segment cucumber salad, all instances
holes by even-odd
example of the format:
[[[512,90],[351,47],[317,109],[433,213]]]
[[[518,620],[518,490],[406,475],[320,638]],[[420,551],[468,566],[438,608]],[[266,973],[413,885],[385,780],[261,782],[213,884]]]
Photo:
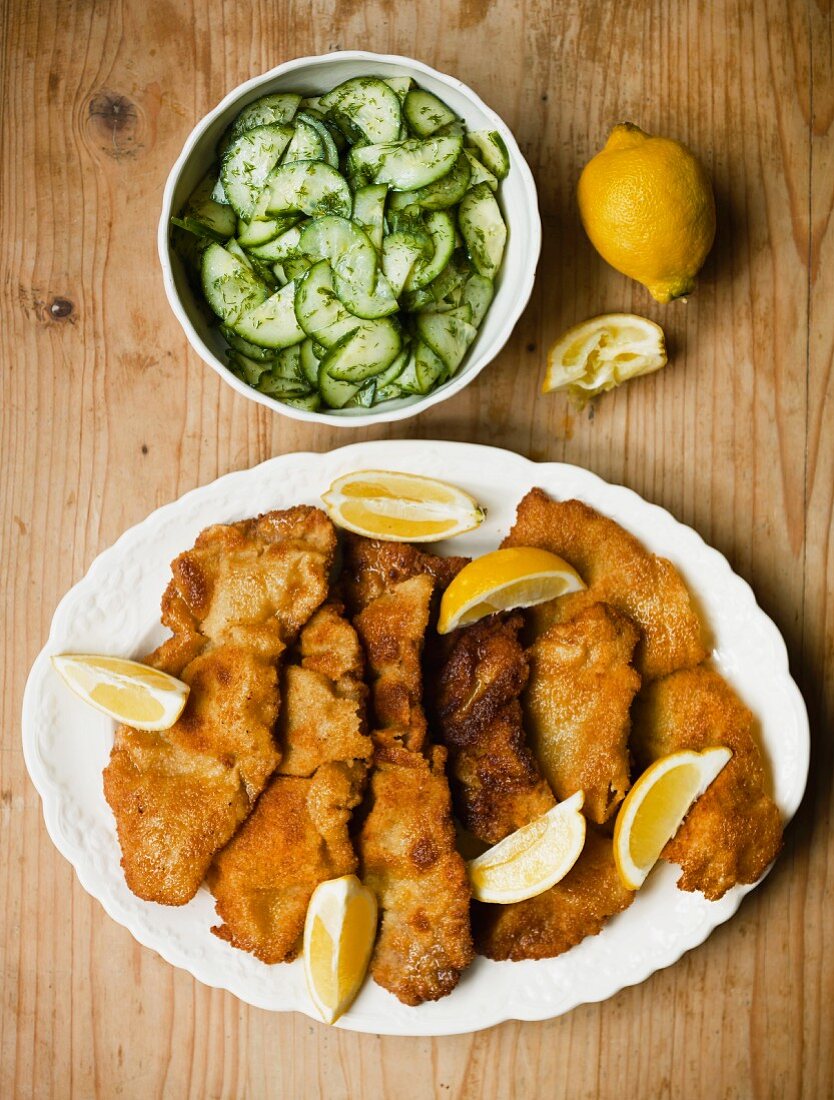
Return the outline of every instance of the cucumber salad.
[[[470,132],[445,103],[407,78],[356,77],[313,99],[290,93],[269,94],[244,107],[219,142],[219,162],[198,185],[173,223],[173,244],[191,270],[228,343],[229,368],[248,385],[288,405],[307,410],[370,407],[402,396],[425,395],[457,373],[491,302],[508,232],[495,194],[510,165],[502,137],[494,131]]]

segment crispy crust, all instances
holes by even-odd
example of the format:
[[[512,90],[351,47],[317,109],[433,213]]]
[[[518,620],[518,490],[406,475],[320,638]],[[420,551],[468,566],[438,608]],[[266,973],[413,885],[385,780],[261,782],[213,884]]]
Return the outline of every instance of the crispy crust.
[[[208,877],[222,924],[213,929],[216,935],[270,963],[286,961],[298,954],[309,900],[318,883],[356,871],[357,861],[349,832],[352,811],[361,799],[373,746],[366,730],[364,663],[357,635],[337,604],[326,604],[315,613],[300,635],[298,650],[299,661],[284,668],[279,735],[284,758],[252,814],[228,845],[217,856]]]
[[[519,697],[528,679],[527,661],[518,637],[523,621],[520,615],[503,618],[497,615],[455,632],[449,639],[448,652],[438,677],[436,706],[441,737],[449,750],[453,797],[458,818],[475,837],[492,845],[552,807],[556,802],[525,740]]]
[[[782,826],[779,810],[767,792],[767,780],[762,755],[755,736],[753,715],[716,671],[706,665],[676,673],[650,686],[639,694],[635,707],[632,748],[641,769],[660,757],[681,749],[701,750],[724,744],[734,755],[693,807],[675,837],[663,848],[663,858],[682,867],[678,887],[687,891],[701,890],[708,899],[717,900],[738,883],[755,883],[778,854],[782,844]]]
[[[529,650],[530,679],[523,699],[530,744],[556,797],[562,801],[579,790],[585,791],[584,812],[593,822],[602,823],[610,818],[630,787],[628,741],[630,729],[629,710],[641,680],[630,664],[639,633],[629,620],[604,603],[585,608],[567,623],[554,625],[542,634]]]
[[[478,952],[491,959],[516,961],[554,957],[570,949],[587,936],[598,934],[609,918],[629,907],[635,895],[621,884],[614,861],[611,839],[589,827],[583,851],[574,867],[562,881],[544,893],[522,902],[504,906],[473,903],[473,931]]]
[[[682,578],[670,562],[647,552],[633,536],[614,521],[577,500],[554,502],[540,488],[533,488],[520,502],[515,523],[502,546],[533,546],[546,549],[566,559],[581,575],[588,589],[539,606],[531,617],[537,633],[558,622],[566,622],[588,605],[604,601],[631,619],[641,632],[633,663],[645,682],[700,663],[706,655],[700,620]]]
[[[379,896],[382,920],[370,968],[374,979],[406,1005],[418,1005],[450,994],[474,956],[469,925],[469,887],[463,862],[457,852],[448,785],[444,772],[445,750],[435,745],[427,756],[389,745],[380,749],[370,783],[370,807],[358,838],[364,882]]]
[[[168,730],[153,734],[120,726],[103,778],[105,796],[115,815],[127,885],[138,897],[171,905],[185,904],[197,892],[215,852],[222,847],[249,813],[280,758],[273,731],[279,708],[278,661],[299,627],[325,598],[336,546],[334,527],[321,510],[302,507],[207,529],[198,538],[193,549],[180,555],[172,565],[173,577],[163,598],[163,622],[176,633],[147,659],[148,663],[180,677],[192,688],[181,718]]]

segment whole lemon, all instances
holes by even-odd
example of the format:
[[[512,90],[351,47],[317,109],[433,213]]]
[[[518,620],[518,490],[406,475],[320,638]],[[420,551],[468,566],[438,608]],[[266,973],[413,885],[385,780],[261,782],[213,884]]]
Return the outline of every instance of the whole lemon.
[[[649,135],[633,124],[615,125],[603,149],[585,166],[578,184],[578,204],[583,225],[594,247],[612,267],[645,285],[658,302],[667,302],[692,292],[696,277],[713,243],[716,223],[715,204],[711,183],[704,168],[688,148],[676,140]]]

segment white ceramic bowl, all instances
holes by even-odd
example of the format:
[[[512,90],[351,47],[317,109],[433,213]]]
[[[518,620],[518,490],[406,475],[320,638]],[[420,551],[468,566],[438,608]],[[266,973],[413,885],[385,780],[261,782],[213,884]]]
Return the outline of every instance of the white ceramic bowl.
[[[168,300],[192,347],[227,383],[244,396],[295,419],[349,427],[406,419],[462,390],[501,351],[531,295],[541,244],[541,227],[534,179],[509,128],[472,90],[458,80],[410,58],[359,51],[343,51],[289,61],[233,89],[191,132],[166,182],[158,231],[158,248]],[[510,173],[501,185],[499,199],[510,231],[494,300],[457,376],[424,397],[411,397],[388,402],[372,410],[353,409],[311,413],[293,408],[247,386],[227,369],[223,339],[216,326],[209,324],[189,284],[181,261],[170,246],[169,223],[215,159],[215,148],[220,135],[243,107],[260,96],[274,91],[297,91],[309,96],[320,94],[352,76],[369,74],[412,77],[423,87],[441,97],[463,119],[469,129],[496,129],[505,141],[510,157]]]

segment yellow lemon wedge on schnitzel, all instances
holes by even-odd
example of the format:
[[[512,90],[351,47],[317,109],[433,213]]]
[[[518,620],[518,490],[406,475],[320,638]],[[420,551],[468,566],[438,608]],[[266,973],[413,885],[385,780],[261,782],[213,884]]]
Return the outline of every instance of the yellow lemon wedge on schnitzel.
[[[531,547],[513,547],[494,551],[473,560],[460,571],[443,594],[437,629],[441,635],[473,623],[495,612],[532,606],[587,587],[576,570],[560,557],[547,551]]]
[[[324,1022],[332,1024],[347,1010],[355,998],[364,980],[376,935],[378,908],[375,894],[363,885],[355,875],[347,875],[320,883],[313,893],[308,906],[303,939],[303,956],[306,979],[311,997]]]
[[[656,760],[638,779],[626,796],[620,808],[614,830],[614,859],[623,885],[630,890],[638,890],[659,858],[665,845],[676,833],[693,804],[715,779],[732,756],[731,750],[724,747],[713,747],[700,752],[682,750]]]
[[[473,897],[479,901],[500,904],[508,904],[534,897],[555,885],[572,869],[584,847],[586,828],[585,819],[581,812],[585,794],[580,790],[532,822],[513,833],[466,865]]]
[[[351,472],[335,480],[321,497],[332,521],[338,526],[365,537],[389,541],[427,542],[450,538],[475,528],[483,522],[486,513],[472,496],[456,486],[435,479],[407,473],[373,470]]]
[[[187,684],[163,672],[136,661],[111,656],[79,654],[65,654],[51,657],[53,665],[70,688],[89,704],[119,722],[141,730],[158,731],[170,728],[178,719],[186,703],[190,689]]]

